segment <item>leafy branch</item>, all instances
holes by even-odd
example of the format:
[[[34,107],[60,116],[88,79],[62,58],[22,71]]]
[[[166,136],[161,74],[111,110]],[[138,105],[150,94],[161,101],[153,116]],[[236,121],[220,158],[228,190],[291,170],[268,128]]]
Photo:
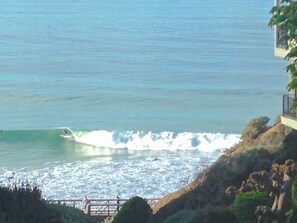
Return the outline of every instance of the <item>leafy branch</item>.
[[[286,60],[290,61],[290,64],[284,69],[290,74],[291,78],[290,82],[288,83],[287,88],[289,91],[297,88],[297,30],[297,2],[292,0],[280,0],[278,5],[274,6],[270,11],[272,15],[268,24],[270,27],[275,26],[281,33],[280,41],[284,41],[286,44],[286,49],[289,51],[285,57]]]

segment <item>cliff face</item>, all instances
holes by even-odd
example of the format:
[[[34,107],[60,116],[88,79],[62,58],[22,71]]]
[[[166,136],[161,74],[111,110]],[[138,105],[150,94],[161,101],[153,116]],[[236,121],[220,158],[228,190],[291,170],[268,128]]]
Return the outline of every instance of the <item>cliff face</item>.
[[[245,140],[245,139],[233,147],[227,150],[226,153],[233,156],[237,155],[248,150],[250,150],[256,148],[262,148],[272,152],[280,149],[283,148],[283,142],[287,135],[292,132],[292,129],[283,125],[280,123],[276,123],[275,125],[269,128],[268,129],[253,140]]]
[[[242,181],[248,177],[250,173],[260,170],[270,170],[273,160],[277,159],[277,154],[284,146],[285,139],[291,134],[293,130],[279,123],[278,123],[273,126],[264,130],[264,132],[258,134],[257,137],[251,137],[243,138],[243,140],[232,148],[226,150],[226,154],[221,156],[215,163],[203,171],[194,181],[177,191],[164,196],[155,206],[153,210],[155,222],[159,223],[163,222],[168,216],[172,215],[182,209],[192,207],[197,208],[205,206],[206,204],[213,205],[219,205],[228,206],[232,201],[226,196],[225,191],[228,186],[233,185],[240,185]],[[293,139],[297,142],[296,137]]]

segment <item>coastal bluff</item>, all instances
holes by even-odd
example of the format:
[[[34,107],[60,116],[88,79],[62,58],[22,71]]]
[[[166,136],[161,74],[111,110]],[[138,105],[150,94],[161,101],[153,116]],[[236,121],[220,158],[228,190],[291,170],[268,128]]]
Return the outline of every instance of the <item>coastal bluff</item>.
[[[159,223],[164,222],[165,219],[184,209],[199,209],[207,205],[227,207],[232,204],[232,200],[225,193],[226,188],[231,185],[239,186],[252,173],[261,170],[269,170],[274,162],[282,162],[288,159],[296,159],[293,150],[297,144],[297,131],[283,125],[277,119],[275,124],[271,126],[267,124],[269,120],[267,117],[259,117],[250,121],[242,132],[242,140],[237,144],[226,150],[224,154],[219,157],[217,161],[200,173],[196,179],[180,189],[163,197],[153,208],[154,218],[154,222]]]

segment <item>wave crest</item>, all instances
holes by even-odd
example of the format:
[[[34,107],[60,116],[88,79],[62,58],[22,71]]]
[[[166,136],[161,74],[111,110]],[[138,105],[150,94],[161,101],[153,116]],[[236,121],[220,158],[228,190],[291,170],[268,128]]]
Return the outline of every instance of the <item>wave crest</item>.
[[[170,150],[174,151],[179,150],[197,150],[207,152],[229,148],[240,141],[240,135],[236,134],[208,133],[194,133],[190,132],[176,133],[168,131],[159,133],[147,132],[136,132],[132,131],[120,132],[111,132],[104,130],[96,130],[92,131],[73,131],[75,142],[81,143],[98,147],[104,147],[120,149],[125,148],[132,150]]]

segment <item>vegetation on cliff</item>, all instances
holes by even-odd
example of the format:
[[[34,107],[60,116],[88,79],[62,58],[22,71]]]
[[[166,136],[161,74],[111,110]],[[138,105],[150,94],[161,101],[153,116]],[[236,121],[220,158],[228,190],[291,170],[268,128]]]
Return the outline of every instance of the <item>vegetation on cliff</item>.
[[[140,197],[137,196],[132,198],[125,202],[120,210],[112,222],[113,223],[146,223],[151,219],[152,213],[151,209],[149,205],[146,200]]]
[[[278,182],[279,186],[283,186],[285,182],[283,178],[289,174],[293,174],[293,160],[297,160],[296,146],[297,144],[297,131],[291,129],[284,126],[278,122],[272,126],[267,126],[268,118],[264,117],[259,117],[249,122],[246,126],[242,133],[242,141],[229,150],[223,155],[212,165],[205,170],[192,182],[188,185],[173,193],[166,195],[154,208],[154,222],[159,223],[163,222],[172,223],[169,219],[177,213],[188,212],[197,214],[191,220],[179,222],[189,223],[208,222],[207,219],[214,218],[214,209],[220,218],[220,222],[243,222],[241,217],[236,212],[236,206],[234,201],[239,199],[238,196],[248,199],[247,192],[254,194],[251,210],[256,211],[256,205],[261,207],[258,211],[258,216],[254,213],[249,212],[250,218],[246,218],[244,222],[255,222],[255,218],[261,218],[266,209],[261,206],[268,206],[271,210],[274,203],[274,199],[263,200],[257,192],[261,192],[271,193],[273,190],[276,197],[278,188],[271,185],[277,181],[271,178],[277,172],[280,179]],[[287,208],[283,208],[282,217],[285,217]],[[295,209],[291,207],[293,214]],[[256,203],[261,200],[259,204]]]
[[[269,195],[267,192],[256,191],[252,190],[253,191],[246,192],[242,192],[237,195],[234,201],[234,212],[237,216],[240,222],[244,223],[245,222],[256,222],[257,220],[255,213],[255,210],[257,206],[265,205],[271,203]]]

